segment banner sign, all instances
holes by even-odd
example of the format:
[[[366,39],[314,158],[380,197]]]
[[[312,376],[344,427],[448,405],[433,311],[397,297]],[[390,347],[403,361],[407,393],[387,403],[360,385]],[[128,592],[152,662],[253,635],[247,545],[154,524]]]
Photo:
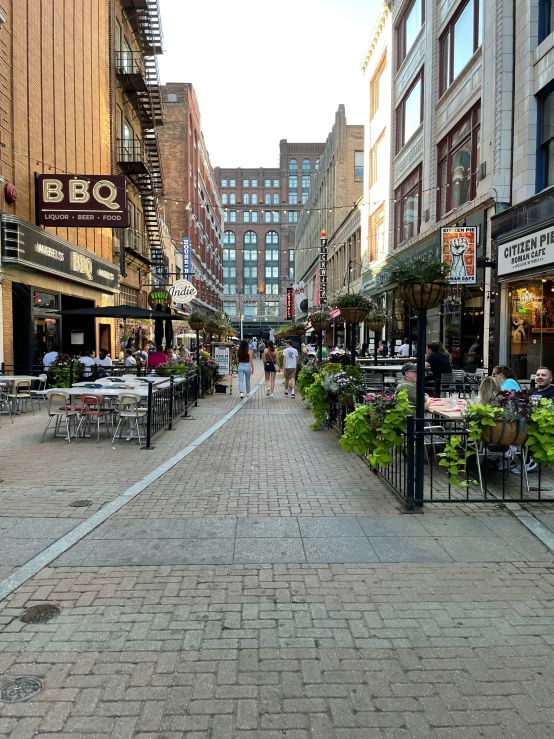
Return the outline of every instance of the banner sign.
[[[168,307],[171,303],[171,294],[166,290],[160,289],[152,291],[148,294],[147,299],[148,304],[152,309],[156,310],[157,306]]]
[[[327,301],[327,265],[328,239],[325,237],[321,237],[320,240],[319,263],[319,305],[324,306]]]
[[[295,307],[294,300],[294,291],[293,287],[288,287],[286,293],[286,316],[287,320],[294,319],[295,314],[294,307]]]
[[[554,263],[554,228],[551,227],[503,244],[498,244],[498,275],[503,275],[515,271],[519,271],[531,268],[550,266]]]
[[[106,228],[126,228],[130,225],[127,204],[126,181],[124,175],[39,175],[37,179],[37,218],[40,225],[53,227]]]
[[[188,237],[182,237],[182,271],[184,279],[190,279],[192,275],[193,270],[192,263],[192,254],[191,239]]]
[[[305,282],[301,281],[295,284],[294,282],[293,287],[295,299],[294,306],[294,315],[300,314],[304,312],[301,307],[301,304],[304,299],[305,295]]]
[[[442,261],[451,265],[449,280],[450,284],[476,284],[476,227],[469,228],[441,228]]]
[[[226,346],[221,346],[215,345],[214,356],[215,361],[219,366],[218,371],[219,375],[224,376],[230,374],[230,347]]]
[[[185,279],[181,280],[177,280],[169,289],[169,292],[175,303],[182,304],[190,303],[197,294],[197,290],[191,282]]]
[[[314,296],[314,304],[316,307],[320,306],[320,269],[316,267],[315,273]]]
[[[23,222],[16,216],[2,215],[2,261],[22,264],[40,272],[47,272],[113,293],[119,292],[119,271],[114,264],[97,256],[91,251],[78,247],[64,239],[39,228]]]

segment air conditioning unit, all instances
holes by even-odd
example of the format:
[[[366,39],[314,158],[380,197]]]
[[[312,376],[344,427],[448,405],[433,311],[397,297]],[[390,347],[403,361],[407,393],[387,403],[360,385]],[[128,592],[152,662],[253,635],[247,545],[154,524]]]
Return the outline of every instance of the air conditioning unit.
[[[477,180],[479,181],[483,180],[486,176],[486,161],[484,161],[479,164],[477,168]]]

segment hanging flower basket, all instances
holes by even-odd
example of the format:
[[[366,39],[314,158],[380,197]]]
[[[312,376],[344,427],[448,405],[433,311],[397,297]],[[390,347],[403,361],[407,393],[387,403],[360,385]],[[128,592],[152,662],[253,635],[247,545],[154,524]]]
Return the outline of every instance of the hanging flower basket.
[[[193,330],[199,330],[203,328],[204,324],[204,317],[199,314],[194,314],[194,313],[187,317],[187,321]]]
[[[330,322],[328,321],[319,321],[311,319],[311,324],[315,331],[319,332],[328,330],[330,326]]]
[[[492,444],[502,447],[517,446],[521,446],[527,438],[528,431],[526,420],[522,418],[515,422],[497,421],[494,426],[488,426],[482,430],[481,438],[485,443]]]
[[[381,332],[385,325],[385,321],[383,320],[367,320],[366,325],[368,329],[375,332]]]
[[[349,324],[355,324],[363,322],[368,314],[368,310],[363,308],[355,307],[349,307],[347,308],[340,308],[340,314],[344,321]]]
[[[412,309],[421,311],[434,308],[444,300],[449,283],[436,281],[438,282],[407,282],[398,284],[398,290],[400,298]]]

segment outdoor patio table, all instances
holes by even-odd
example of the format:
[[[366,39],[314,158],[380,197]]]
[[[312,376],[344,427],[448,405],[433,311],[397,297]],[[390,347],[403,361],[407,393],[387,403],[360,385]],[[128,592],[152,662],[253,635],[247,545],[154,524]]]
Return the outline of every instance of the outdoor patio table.
[[[466,401],[462,400],[458,400],[458,407],[453,409],[450,404],[450,399],[436,399],[432,400],[428,411],[434,416],[442,418],[457,420],[462,420],[466,405]]]

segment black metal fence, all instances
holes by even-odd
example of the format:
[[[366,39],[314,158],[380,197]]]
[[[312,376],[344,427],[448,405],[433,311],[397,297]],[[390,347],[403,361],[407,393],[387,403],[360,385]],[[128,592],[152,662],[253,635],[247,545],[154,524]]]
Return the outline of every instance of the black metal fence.
[[[171,430],[175,420],[180,417],[185,418],[189,416],[190,409],[197,404],[199,388],[199,371],[196,367],[184,376],[172,376],[160,385],[156,386],[149,382],[147,405],[148,410],[146,418],[146,448],[151,450],[153,437],[163,430]]]
[[[379,467],[376,471],[391,487],[410,509],[420,507],[426,503],[457,503],[554,502],[554,478],[548,469],[535,464],[524,447],[516,451],[513,458],[507,457],[505,449],[493,445],[481,444],[476,445],[468,440],[468,431],[464,424],[457,419],[425,420],[422,432],[417,430],[417,419],[408,416],[406,430],[401,433],[402,443],[392,451],[392,462],[384,467]],[[468,447],[472,453],[456,480],[451,480],[447,468],[440,465],[440,454],[453,437],[459,437],[462,450]],[[418,437],[423,438],[424,464],[423,486],[416,485],[416,450]],[[520,473],[514,475],[514,469]]]

